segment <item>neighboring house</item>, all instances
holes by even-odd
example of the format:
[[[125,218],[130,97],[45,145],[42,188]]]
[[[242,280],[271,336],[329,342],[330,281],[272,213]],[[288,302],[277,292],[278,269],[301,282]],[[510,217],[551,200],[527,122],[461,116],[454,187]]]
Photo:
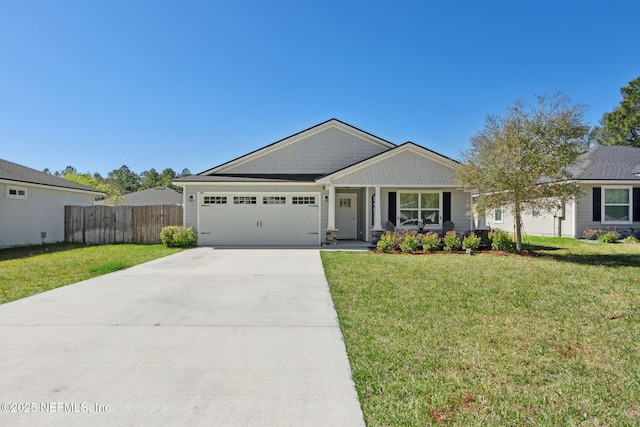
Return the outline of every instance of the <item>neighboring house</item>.
[[[417,230],[420,217],[425,222],[424,230],[442,230],[446,221],[453,222],[457,231],[468,231],[473,224],[466,214],[469,209],[470,193],[459,189],[454,180],[458,162],[410,142],[397,145],[335,119],[331,119],[262,148],[193,176],[177,179],[173,183],[184,188],[184,224],[198,231],[200,245],[319,245],[341,239],[376,240],[385,228]]]
[[[170,188],[161,187],[157,187],[127,194],[124,195],[124,201],[121,205],[137,206],[160,205],[182,205],[183,201],[183,196],[178,192]]]
[[[93,205],[95,197],[104,193],[92,188],[82,185],[14,163],[0,159],[0,247],[9,247],[13,246],[59,242],[64,240],[65,213],[63,208],[67,205]]]
[[[621,146],[596,146],[583,154],[571,169],[574,180],[582,190],[582,196],[571,202],[559,207],[555,212],[536,217],[523,216],[523,231],[527,234],[582,238],[584,229],[617,229],[625,234],[640,231],[640,148]],[[513,231],[515,227],[513,216],[501,210],[487,211],[486,218],[480,218],[478,228],[482,228],[484,219],[487,227]]]

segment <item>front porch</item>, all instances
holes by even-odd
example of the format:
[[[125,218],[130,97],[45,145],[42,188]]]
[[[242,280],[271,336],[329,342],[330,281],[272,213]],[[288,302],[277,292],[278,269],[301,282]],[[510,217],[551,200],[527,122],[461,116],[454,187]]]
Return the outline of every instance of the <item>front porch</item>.
[[[466,215],[471,202],[470,193],[450,187],[412,186],[338,186],[330,185],[325,187],[325,199],[327,203],[327,218],[324,243],[330,245],[339,242],[360,240],[370,245],[376,243],[381,234],[388,230],[412,230],[424,233],[431,231],[442,233],[447,227],[463,233],[474,228],[474,221]]]

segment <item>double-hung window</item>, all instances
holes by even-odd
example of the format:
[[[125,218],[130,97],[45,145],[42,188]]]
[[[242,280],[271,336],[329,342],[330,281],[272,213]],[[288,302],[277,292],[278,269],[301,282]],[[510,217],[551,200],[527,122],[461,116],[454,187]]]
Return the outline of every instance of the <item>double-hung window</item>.
[[[407,193],[399,193],[399,226],[410,227],[418,225],[418,219],[422,219],[425,227],[434,226],[439,226],[440,222],[441,201],[441,197],[440,193]]]
[[[602,220],[603,223],[621,224],[630,224],[632,221],[632,215],[631,211],[632,207],[632,191],[631,187],[603,187]]]

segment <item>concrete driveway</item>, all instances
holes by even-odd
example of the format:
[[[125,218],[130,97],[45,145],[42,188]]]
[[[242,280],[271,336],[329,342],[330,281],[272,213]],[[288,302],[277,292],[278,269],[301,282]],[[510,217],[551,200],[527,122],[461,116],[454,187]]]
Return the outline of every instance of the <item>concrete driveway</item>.
[[[258,426],[364,426],[336,316],[317,250],[219,250],[199,248],[0,306],[0,425],[123,425]]]

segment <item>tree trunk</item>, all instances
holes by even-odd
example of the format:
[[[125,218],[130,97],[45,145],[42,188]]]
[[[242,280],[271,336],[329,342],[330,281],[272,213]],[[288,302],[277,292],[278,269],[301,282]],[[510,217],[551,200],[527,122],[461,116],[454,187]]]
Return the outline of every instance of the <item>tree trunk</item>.
[[[515,219],[516,248],[516,250],[518,253],[522,252],[522,247],[521,224],[521,209],[520,204],[517,200],[515,203],[514,215]]]

